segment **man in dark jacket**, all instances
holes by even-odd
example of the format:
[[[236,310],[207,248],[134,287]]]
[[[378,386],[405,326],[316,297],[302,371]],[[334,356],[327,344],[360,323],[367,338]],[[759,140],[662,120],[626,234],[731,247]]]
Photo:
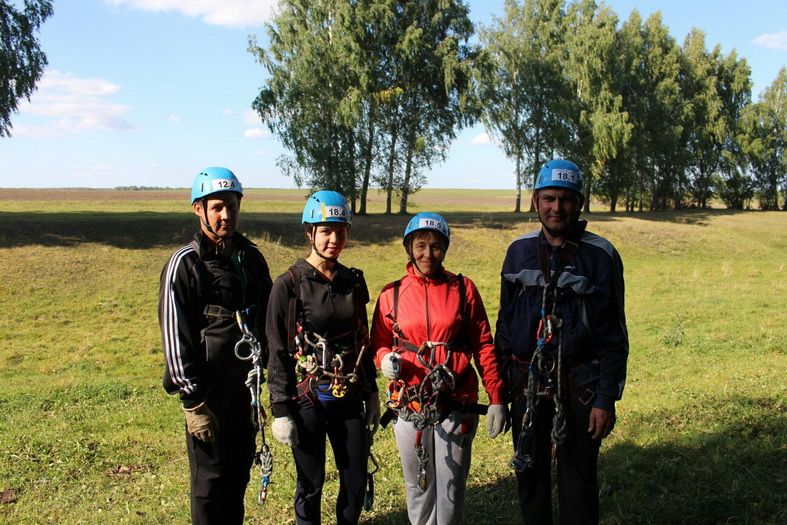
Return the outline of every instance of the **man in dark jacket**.
[[[621,398],[625,381],[628,345],[624,306],[623,266],[617,251],[608,241],[585,230],[586,222],[578,220],[583,201],[581,172],[573,162],[552,159],[538,173],[533,199],[542,227],[517,239],[509,246],[502,269],[501,300],[495,342],[497,350],[506,363],[506,386],[512,402],[512,417],[515,452],[510,465],[516,472],[520,505],[524,524],[552,524],[550,452],[554,449],[558,473],[560,524],[599,523],[599,502],[597,464],[601,440],[611,432],[615,421],[615,402]]]
[[[242,190],[241,184],[229,169],[213,167],[201,171],[194,180],[191,197],[193,212],[199,218],[200,228],[192,242],[176,251],[162,269],[159,302],[159,316],[166,367],[163,383],[166,391],[180,396],[185,414],[187,449],[191,474],[191,517],[194,524],[241,524],[244,516],[244,495],[255,450],[255,431],[251,408],[251,393],[245,383],[252,363],[235,356],[235,344],[244,336],[238,323],[245,322],[265,350],[264,328],[265,314],[272,283],[266,261],[252,242],[237,232]]]

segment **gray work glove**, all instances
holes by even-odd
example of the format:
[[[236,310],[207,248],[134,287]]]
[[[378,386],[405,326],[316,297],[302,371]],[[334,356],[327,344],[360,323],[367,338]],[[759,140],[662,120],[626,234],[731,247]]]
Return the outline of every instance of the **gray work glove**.
[[[400,356],[394,352],[390,352],[383,355],[380,361],[381,365],[381,371],[386,378],[394,380],[399,377],[400,365]]]
[[[272,433],[275,439],[281,443],[292,448],[298,445],[299,442],[297,430],[295,423],[292,416],[274,418],[271,427]]]
[[[495,438],[504,430],[508,417],[508,410],[506,404],[493,404],[488,407],[487,416],[487,430],[490,438]]]
[[[365,402],[365,425],[372,433],[376,432],[379,426],[380,418],[380,404],[378,392],[371,392]]]
[[[192,408],[184,408],[185,418],[186,416],[187,432],[203,442],[209,443],[213,441],[219,429],[218,419],[205,402],[203,402]]]

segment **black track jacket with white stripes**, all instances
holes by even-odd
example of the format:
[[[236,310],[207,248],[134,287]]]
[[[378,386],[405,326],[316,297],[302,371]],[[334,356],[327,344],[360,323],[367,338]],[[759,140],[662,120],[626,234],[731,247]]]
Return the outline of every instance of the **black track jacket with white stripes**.
[[[196,247],[191,243],[175,251],[161,272],[159,303],[159,320],[166,365],[163,381],[164,389],[171,394],[178,393],[185,407],[190,408],[205,400],[212,386],[227,385],[245,388],[244,379],[251,366],[250,361],[240,361],[234,354],[234,346],[241,337],[241,332],[232,313],[238,310],[252,309],[248,322],[264,349],[267,345],[264,331],[265,315],[272,284],[267,262],[252,242],[236,232],[233,237],[235,252],[232,257],[218,255],[212,242],[200,232],[195,235]],[[208,305],[213,315],[206,315]]]

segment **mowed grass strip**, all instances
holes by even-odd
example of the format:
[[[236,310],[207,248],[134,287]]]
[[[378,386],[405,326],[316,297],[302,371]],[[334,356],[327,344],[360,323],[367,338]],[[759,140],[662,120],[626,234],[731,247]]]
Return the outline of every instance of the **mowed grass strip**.
[[[37,190],[28,194],[4,191],[0,227],[1,300],[4,314],[0,327],[0,523],[188,523],[188,473],[179,403],[160,388],[163,365],[156,315],[159,273],[170,253],[188,240],[196,224],[188,206],[188,191]],[[610,239],[622,253],[626,274],[628,323],[631,341],[628,382],[616,429],[601,449],[602,523],[783,523],[787,521],[785,388],[787,324],[784,263],[787,250],[787,214],[690,210],[682,212],[633,214],[591,213],[589,229]],[[493,323],[496,319],[500,268],[506,247],[513,239],[538,225],[533,214],[512,214],[513,192],[466,190],[424,190],[411,198],[411,211],[433,210],[445,213],[454,232],[446,266],[475,280]],[[257,242],[277,276],[305,251],[299,221],[304,191],[251,189],[244,200],[241,230]],[[512,471],[506,467],[512,451],[509,434],[490,441],[482,420],[475,444],[467,503],[467,523],[519,523]],[[356,218],[343,262],[363,269],[374,299],[384,284],[401,276],[405,261],[400,235],[409,217],[383,215],[384,195],[373,193],[369,216]],[[377,433],[374,451],[382,467],[375,477],[375,509],[362,515],[365,523],[396,524],[406,523],[403,483],[391,430]],[[269,502],[262,508],[254,503],[258,473],[253,470],[247,502],[248,524],[292,523],[294,471],[290,452],[269,437],[276,460]],[[330,523],[338,484],[330,457],[323,509]]]

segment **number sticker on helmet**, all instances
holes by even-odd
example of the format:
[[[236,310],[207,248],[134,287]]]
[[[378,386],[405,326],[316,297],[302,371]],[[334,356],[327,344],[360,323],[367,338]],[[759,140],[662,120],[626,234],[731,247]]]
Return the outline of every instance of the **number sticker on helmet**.
[[[436,229],[442,232],[445,232],[445,229],[441,221],[431,218],[420,218],[418,225],[418,229],[424,229],[422,228],[432,229]]]
[[[339,206],[330,206],[322,204],[321,208],[323,222],[329,218],[347,218],[347,209],[343,207]]]
[[[577,172],[572,170],[564,169],[553,169],[551,175],[551,181],[561,181],[574,183],[578,183]]]
[[[213,191],[232,190],[236,190],[236,184],[234,180],[227,178],[220,179],[214,179],[210,181],[211,189]]]

